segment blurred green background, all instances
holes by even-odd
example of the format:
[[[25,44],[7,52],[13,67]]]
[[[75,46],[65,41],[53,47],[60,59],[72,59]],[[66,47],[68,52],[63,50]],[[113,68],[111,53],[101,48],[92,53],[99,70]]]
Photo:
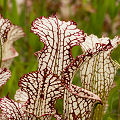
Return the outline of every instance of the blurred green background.
[[[10,98],[14,98],[15,93],[18,88],[18,82],[20,77],[24,74],[32,71],[37,70],[37,63],[38,65],[37,59],[34,55],[34,52],[38,51],[43,48],[44,45],[39,40],[38,36],[30,32],[31,24],[33,20],[37,17],[44,16],[50,16],[54,14],[56,14],[60,20],[66,20],[64,21],[74,20],[77,24],[77,26],[89,35],[90,34],[94,34],[98,36],[99,37],[104,36],[108,36],[112,39],[116,35],[120,36],[120,1],[118,0],[0,0],[0,13],[4,16],[2,17],[10,19],[14,24],[21,26],[26,34],[26,36],[20,40],[16,41],[14,45],[19,54],[19,56],[15,58],[13,63],[10,68],[12,75],[11,79],[7,82],[8,83],[1,88],[0,89],[0,98],[9,94]],[[120,71],[119,69],[115,78],[115,82],[116,86],[112,89],[109,95],[108,104],[108,108],[104,116],[104,120],[120,120]],[[113,60],[116,60],[119,64],[120,62],[120,46],[118,46],[113,52],[111,56]],[[72,53],[74,57],[82,53],[80,47],[76,47],[72,49]],[[58,108],[62,110],[62,107]],[[79,82],[76,83],[79,85]],[[76,78],[77,80],[77,75]]]

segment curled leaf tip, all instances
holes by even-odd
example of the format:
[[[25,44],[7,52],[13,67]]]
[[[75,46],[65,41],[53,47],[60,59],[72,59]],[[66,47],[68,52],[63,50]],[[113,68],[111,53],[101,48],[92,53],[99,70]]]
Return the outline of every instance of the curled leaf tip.
[[[44,17],[35,19],[32,24],[31,31],[36,34],[40,37],[40,41],[44,43],[44,48],[40,51],[39,51],[34,54],[38,57],[39,65],[38,69],[41,70],[47,67],[49,67],[53,72],[59,76],[65,67],[68,66],[73,59],[73,57],[71,53],[71,48],[74,46],[80,45],[80,43],[84,42],[86,36],[82,30],[78,29],[75,23],[70,21],[66,22],[64,21],[60,21],[57,17],[50,17],[46,18]]]
[[[2,61],[2,68],[5,67],[9,68],[8,67],[10,66],[11,62],[11,61],[14,57],[18,56],[18,54],[14,48],[13,47],[13,41],[14,43],[17,39],[21,39],[20,38],[25,36],[25,33],[24,33],[22,28],[17,26],[13,24],[12,24],[10,20],[6,19],[3,18],[1,14],[0,17],[1,15],[0,20],[0,32],[1,46],[2,56],[1,54],[2,59],[1,57]]]

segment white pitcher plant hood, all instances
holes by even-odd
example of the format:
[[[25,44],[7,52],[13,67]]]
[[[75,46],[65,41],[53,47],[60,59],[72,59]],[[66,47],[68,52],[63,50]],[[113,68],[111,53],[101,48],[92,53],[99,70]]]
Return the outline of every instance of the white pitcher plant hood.
[[[93,91],[96,94],[100,95],[101,97],[101,98],[104,96],[101,96],[103,93],[102,94],[103,89],[106,91],[104,91],[108,96],[108,92],[111,88],[113,83],[114,77],[118,68],[120,67],[120,65],[112,60],[110,55],[112,50],[116,48],[120,42],[120,38],[118,37],[113,38],[115,39],[110,40],[110,38],[106,37],[98,38],[98,37],[94,35],[89,35],[91,36],[87,36],[85,42],[81,44],[81,46],[84,52],[85,53],[89,51],[93,52],[92,50],[96,51],[96,49],[94,48],[98,47],[102,49],[101,45],[108,44],[109,44],[109,50],[107,46],[101,53],[84,62],[80,68],[80,76],[82,84],[83,85],[85,89]]]
[[[36,52],[35,54],[38,58],[39,63],[38,70],[41,70],[47,67],[49,67],[55,74],[60,75],[65,67],[68,66],[73,59],[71,52],[71,48],[74,46],[80,45],[80,43],[84,42],[86,36],[82,30],[78,29],[75,22],[73,21],[64,22],[66,21],[61,21],[56,17],[58,16],[51,16],[53,17],[44,18],[46,17],[37,18],[37,19],[33,21],[31,29],[31,31],[38,35],[40,38],[40,42],[41,40],[44,44],[44,48],[40,51]]]
[[[111,51],[115,48],[117,47],[120,42],[120,38],[116,36],[114,39],[110,40],[110,38],[106,37],[99,38],[96,36],[92,34],[88,36],[87,36],[85,40],[86,41],[80,44],[82,48],[83,52],[89,52],[93,53],[97,51],[95,50],[103,50],[103,45],[104,47],[104,51],[110,52]],[[105,45],[107,45],[106,47],[105,49]],[[109,47],[108,45],[109,43]]]
[[[24,37],[25,33],[24,33],[22,28],[12,24],[10,20],[6,19],[3,18],[1,14],[0,16],[0,36],[2,48],[2,67],[7,67],[8,69],[9,65],[10,67],[11,61],[14,57],[18,56],[18,54],[14,48],[13,46],[13,42],[14,42],[22,37]]]
[[[102,49],[101,45],[107,43],[108,43],[110,48],[106,47],[106,49],[102,51],[98,54],[87,60],[80,66],[80,75],[81,83],[84,89],[90,90],[91,91],[99,96],[102,100],[104,105],[103,106],[103,107],[99,106],[98,107],[99,111],[104,111],[104,109],[105,103],[106,105],[108,95],[110,90],[112,89],[114,78],[116,74],[118,68],[120,68],[120,65],[111,59],[111,55],[110,57],[112,50],[113,50],[117,47],[120,42],[120,38],[118,37],[113,38],[115,39],[110,40],[110,38],[106,37],[98,38],[98,37],[94,35],[89,35],[91,36],[87,36],[85,42],[81,44],[82,49],[84,52],[85,53],[88,51],[92,53],[93,52],[92,50],[96,51],[94,50],[97,50],[92,48],[101,47],[101,49]],[[97,43],[97,47],[96,45]],[[95,119],[97,119],[96,117]]]

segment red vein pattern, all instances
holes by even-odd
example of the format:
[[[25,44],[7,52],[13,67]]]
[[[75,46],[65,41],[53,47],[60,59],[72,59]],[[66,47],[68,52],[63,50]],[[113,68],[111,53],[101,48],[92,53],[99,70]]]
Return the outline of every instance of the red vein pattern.
[[[111,59],[110,55],[112,50],[117,47],[120,42],[120,38],[118,37],[116,37],[112,40],[106,37],[104,38],[97,38],[96,36],[92,35],[86,37],[86,41],[82,44],[81,45],[83,49],[84,52],[88,52],[87,51],[90,47],[94,48],[96,43],[105,44],[110,42],[111,46],[111,48],[109,50],[105,51],[105,50],[97,55],[88,60],[84,62],[80,68],[80,76],[82,84],[82,86],[86,89],[91,91],[96,94],[100,96],[101,100],[102,98],[105,99],[107,97],[110,90],[113,84],[114,77],[118,68],[119,68],[119,65]]]
[[[73,118],[80,120],[79,119],[86,117],[87,118],[89,118],[94,104],[97,102],[101,102],[100,98],[92,93],[79,87],[72,85],[70,81],[76,71],[79,67],[79,66],[83,61],[83,56],[80,56],[80,58],[77,58],[69,67],[69,69],[66,68],[64,74],[64,76],[62,80],[60,80],[58,76],[54,74],[49,70],[48,69],[44,69],[44,71],[38,71],[29,73],[25,75],[20,79],[19,86],[20,87],[22,91],[26,92],[28,95],[28,103],[26,106],[26,111],[28,117],[29,115],[29,120],[32,120],[40,118],[44,120],[50,120],[53,114],[55,114],[55,118],[59,120],[59,119],[62,120],[62,118],[58,115],[57,115],[55,110],[54,108],[55,100],[60,98],[64,98],[64,107],[65,111],[64,116],[64,120],[74,119]],[[78,109],[77,107],[78,105]]]
[[[107,106],[107,100],[109,92],[113,86],[113,82],[117,69],[120,68],[120,65],[119,65],[111,59],[110,55],[112,50],[117,47],[120,42],[120,38],[118,37],[116,37],[112,40],[106,37],[100,38],[95,37],[97,36],[91,35],[89,36],[87,36],[86,39],[85,43],[81,45],[83,49],[84,53],[85,52],[91,47],[95,47],[95,43],[98,42],[100,44],[110,43],[111,45],[111,47],[108,51],[104,50],[97,55],[93,57],[92,58],[87,60],[81,65],[80,70],[80,76],[83,89],[84,88],[91,91],[92,92],[97,95],[101,98],[103,102],[103,106],[97,106],[95,110],[93,119],[99,119],[102,115]],[[86,45],[88,44],[89,46]]]
[[[101,103],[101,99],[96,95],[89,91],[79,87],[72,84],[72,80],[75,74],[82,64],[95,54],[103,50],[107,50],[111,48],[111,42],[109,41],[105,44],[96,44],[95,42],[96,47],[89,50],[83,55],[80,56],[75,59],[74,60],[71,54],[71,49],[73,46],[82,44],[86,39],[86,35],[80,30],[76,28],[76,24],[74,22],[70,22],[60,21],[55,15],[54,17],[44,18],[45,17],[38,18],[34,21],[33,21],[31,30],[40,37],[40,40],[44,43],[44,47],[41,51],[34,53],[38,56],[39,64],[38,71],[33,72],[26,74],[20,79],[19,84],[20,89],[17,93],[18,97],[15,99],[22,101],[26,104],[24,110],[22,108],[23,104],[14,102],[9,99],[5,99],[6,101],[10,101],[6,104],[10,105],[10,109],[12,114],[12,117],[8,114],[7,118],[14,117],[13,119],[34,120],[39,119],[46,120],[50,120],[53,116],[58,120],[62,120],[62,116],[57,114],[57,112],[54,107],[56,99],[63,98],[64,104],[64,109],[63,120],[73,120],[90,119],[91,114],[93,107],[96,102]],[[1,107],[4,118],[5,113],[7,113],[7,108],[9,112],[9,110],[5,104],[3,104],[5,101],[1,99]],[[19,93],[23,94],[28,96],[24,99],[20,99],[20,95]],[[19,110],[14,113],[15,108]],[[11,106],[13,108],[12,112]],[[18,117],[17,112],[19,112]]]
[[[95,46],[100,46],[98,47],[91,47],[91,49],[87,50],[87,52],[85,54],[78,57],[72,62],[71,63],[70,65],[66,67],[63,73],[63,79],[65,83],[66,89],[65,88],[64,101],[64,114],[65,120],[73,120],[90,119],[92,112],[93,108],[96,103],[97,102],[101,103],[101,99],[96,95],[91,92],[79,87],[72,84],[72,80],[75,74],[78,70],[84,63],[86,61],[98,54],[99,52],[103,50],[105,51],[109,50],[112,46],[110,41],[109,41],[105,44],[96,44],[95,42]]]
[[[76,45],[78,45],[83,42],[84,42],[86,36],[84,35],[82,31],[78,30],[74,24],[70,22],[59,21],[55,16],[55,18],[51,18],[51,17],[47,19],[45,18],[38,18],[33,22],[31,30],[40,37],[40,40],[45,44],[44,48],[40,51],[35,54],[38,56],[39,64],[39,70],[46,68],[47,65],[52,71],[58,75],[61,75],[61,73],[66,66],[68,66],[73,58],[70,52],[71,52],[71,48]],[[83,117],[82,112],[81,115],[82,116],[79,116],[77,114],[82,111],[81,110],[80,106],[77,111],[78,113],[72,113],[75,112],[73,107],[72,109],[71,107],[72,102],[70,105],[69,103],[70,108],[69,109],[71,108],[71,111],[68,111],[67,115],[68,114],[74,114],[74,116],[67,118],[65,115],[65,119],[72,119],[76,116],[78,116],[77,118],[79,119]],[[92,96],[90,91],[89,93],[88,90],[86,93],[88,93],[86,98],[87,99],[85,99],[82,95],[83,99],[81,97],[79,93],[79,97],[75,99],[81,98],[78,100],[82,101],[84,98],[85,100],[90,98],[87,96]],[[76,86],[77,92],[82,92],[80,93],[85,95],[85,90],[82,90]],[[65,90],[64,96],[67,96],[68,98],[70,93],[72,97],[75,96],[71,93],[65,92],[69,90]],[[101,99],[97,99],[97,98],[94,94],[94,97],[96,97],[96,101],[95,99],[92,101],[93,103]],[[92,106],[86,113],[89,111],[89,114],[92,109]],[[96,50],[100,50],[100,48],[96,48]],[[67,105],[65,103],[65,109],[66,109]],[[71,29],[73,33],[72,35],[71,33]],[[72,89],[74,93],[74,89],[72,87]],[[64,97],[64,99],[66,102],[66,98]],[[77,105],[78,103],[78,101],[76,101]],[[85,117],[91,117],[88,115],[88,116]],[[77,31],[77,35],[76,33]],[[95,52],[94,50],[93,52]],[[70,72],[69,74],[71,74]],[[73,86],[72,84],[71,86]],[[87,104],[86,102],[85,104]],[[102,48],[101,49],[102,51]],[[65,59],[66,58],[68,59]],[[70,82],[70,79],[69,80]],[[81,107],[81,104],[80,105]],[[66,113],[65,114],[66,116]]]
[[[38,57],[39,63],[39,68],[38,68],[40,71],[46,68],[47,67],[49,67],[53,73],[58,74],[56,75],[60,76],[63,70],[66,66],[70,64],[70,63],[73,58],[71,53],[71,49],[73,46],[80,45],[80,43],[84,42],[84,40],[86,36],[83,31],[80,30],[76,28],[76,23],[72,21],[67,22],[63,21],[61,21],[55,16],[51,17],[49,17],[47,18],[43,17],[35,19],[32,24],[31,31],[38,35],[40,38],[40,42],[41,40],[44,44],[44,48],[40,51],[39,51],[34,54]]]
[[[56,118],[56,120],[63,120],[61,116],[57,114],[56,115],[55,113],[54,118]]]
[[[20,79],[19,86],[20,87],[22,91],[26,92],[28,96],[28,103],[26,107],[26,111],[27,111],[29,115],[30,112],[32,116],[33,115],[39,118],[41,116],[45,114],[51,114],[55,113],[54,104],[55,100],[63,96],[63,91],[64,87],[62,86],[61,85],[61,81],[57,75],[53,74],[50,70],[46,69],[45,68],[42,72],[38,71],[30,73],[29,73],[25,75]],[[48,118],[49,119],[50,119],[49,116],[45,116],[44,119]]]
[[[84,61],[85,57],[84,54],[82,57],[82,55],[76,59],[67,67],[66,68],[64,72],[63,78],[61,81],[57,75],[53,74],[52,73],[50,70],[46,69],[40,72],[40,71],[29,73],[25,75],[20,79],[19,86],[20,87],[22,91],[26,92],[28,95],[28,104],[26,104],[26,106],[25,110],[26,114],[25,113],[26,118],[25,119],[33,120],[38,119],[43,117],[43,120],[50,120],[52,114],[55,114],[54,103],[56,99],[60,98],[64,98],[64,120],[75,119],[90,118],[90,116],[93,106],[96,102],[101,102],[101,101],[98,96],[97,96],[90,92],[79,87],[72,85],[71,82],[74,75],[77,70]],[[20,118],[24,118],[24,116],[15,116],[17,117],[13,119]],[[13,107],[16,105],[12,103],[11,107],[12,106]],[[4,109],[4,112],[6,112],[6,109]],[[63,119],[61,118],[59,117],[59,119]],[[4,107],[3,105],[2,110]],[[12,112],[15,114],[17,113]],[[16,115],[11,115],[14,116]]]
[[[0,36],[2,48],[2,68],[4,67],[9,68],[10,64],[11,64],[12,58],[13,58],[19,55],[18,54],[16,51],[13,47],[13,42],[17,40],[18,39],[19,39],[25,35],[22,28],[17,26],[13,25],[10,20],[6,19],[3,18],[1,14],[0,17]]]
[[[5,68],[0,68],[0,87],[5,84],[6,84],[7,80],[11,77],[11,72]]]
[[[3,44],[7,39],[7,35],[10,30],[12,23],[11,24],[10,20],[6,19],[3,18],[1,14],[0,15],[0,34],[1,42],[2,46]]]
[[[3,97],[5,98],[1,98],[0,101],[0,109],[2,110],[2,114],[0,114],[1,119],[2,118],[5,118],[11,120],[25,120],[24,117],[25,117],[25,113],[23,111],[24,108],[21,103],[18,103],[14,101],[7,97]]]
[[[77,120],[86,119],[84,120],[90,119],[91,114],[94,106],[97,102],[100,103],[101,103],[101,99],[96,95],[91,92],[79,87],[72,84],[72,80],[75,74],[81,65],[84,61],[85,57],[81,55],[80,57],[75,60],[67,67],[66,68],[64,72],[63,78],[65,81],[65,87],[66,87],[64,95],[64,119],[67,120]]]
[[[87,36],[84,42],[80,44],[85,54],[86,53],[93,54],[97,52],[104,51],[108,51],[108,50],[113,48],[113,47],[109,38],[105,37],[107,38],[102,37],[104,38],[99,38],[96,36],[92,34],[88,36]],[[115,40],[117,38],[118,39],[116,36]]]

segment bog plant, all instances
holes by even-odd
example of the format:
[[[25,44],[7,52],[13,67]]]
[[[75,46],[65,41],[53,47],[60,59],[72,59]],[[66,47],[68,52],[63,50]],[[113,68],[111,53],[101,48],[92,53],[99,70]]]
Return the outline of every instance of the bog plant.
[[[0,118],[4,120],[6,119],[15,120],[50,120],[54,118],[57,120],[73,120],[102,119],[102,111],[100,117],[96,115],[98,110],[104,110],[108,94],[112,86],[114,77],[119,66],[119,65],[110,58],[110,54],[113,49],[116,48],[120,41],[119,37],[116,37],[112,40],[106,37],[98,38],[93,35],[88,35],[81,30],[77,28],[76,23],[72,21],[64,22],[66,21],[60,21],[56,16],[52,16],[47,18],[43,17],[37,18],[32,23],[31,31],[40,37],[40,41],[44,42],[44,47],[42,50],[35,53],[38,59],[38,69],[22,76],[19,81],[19,88],[16,92],[15,97],[15,101],[11,99],[7,96],[0,99],[0,110],[1,108]],[[10,71],[4,67],[8,67],[8,63],[11,58],[14,58],[13,54],[11,50],[13,50],[12,43],[19,38],[25,36],[23,31],[20,27],[13,25],[8,19],[4,19],[1,15],[0,21],[1,51],[1,55],[0,82],[0,86],[4,85],[10,77],[11,75]],[[73,58],[71,52],[72,46],[80,46],[83,50],[83,54]],[[81,88],[73,84],[72,83],[74,76],[78,70],[80,70]],[[55,108],[55,104],[58,99],[63,99],[63,114],[59,114]],[[2,60],[2,56],[9,56],[9,60],[8,58],[7,61]],[[95,108],[94,107],[97,103],[101,104]],[[4,66],[2,65],[4,61]],[[16,56],[15,51],[14,54]]]

